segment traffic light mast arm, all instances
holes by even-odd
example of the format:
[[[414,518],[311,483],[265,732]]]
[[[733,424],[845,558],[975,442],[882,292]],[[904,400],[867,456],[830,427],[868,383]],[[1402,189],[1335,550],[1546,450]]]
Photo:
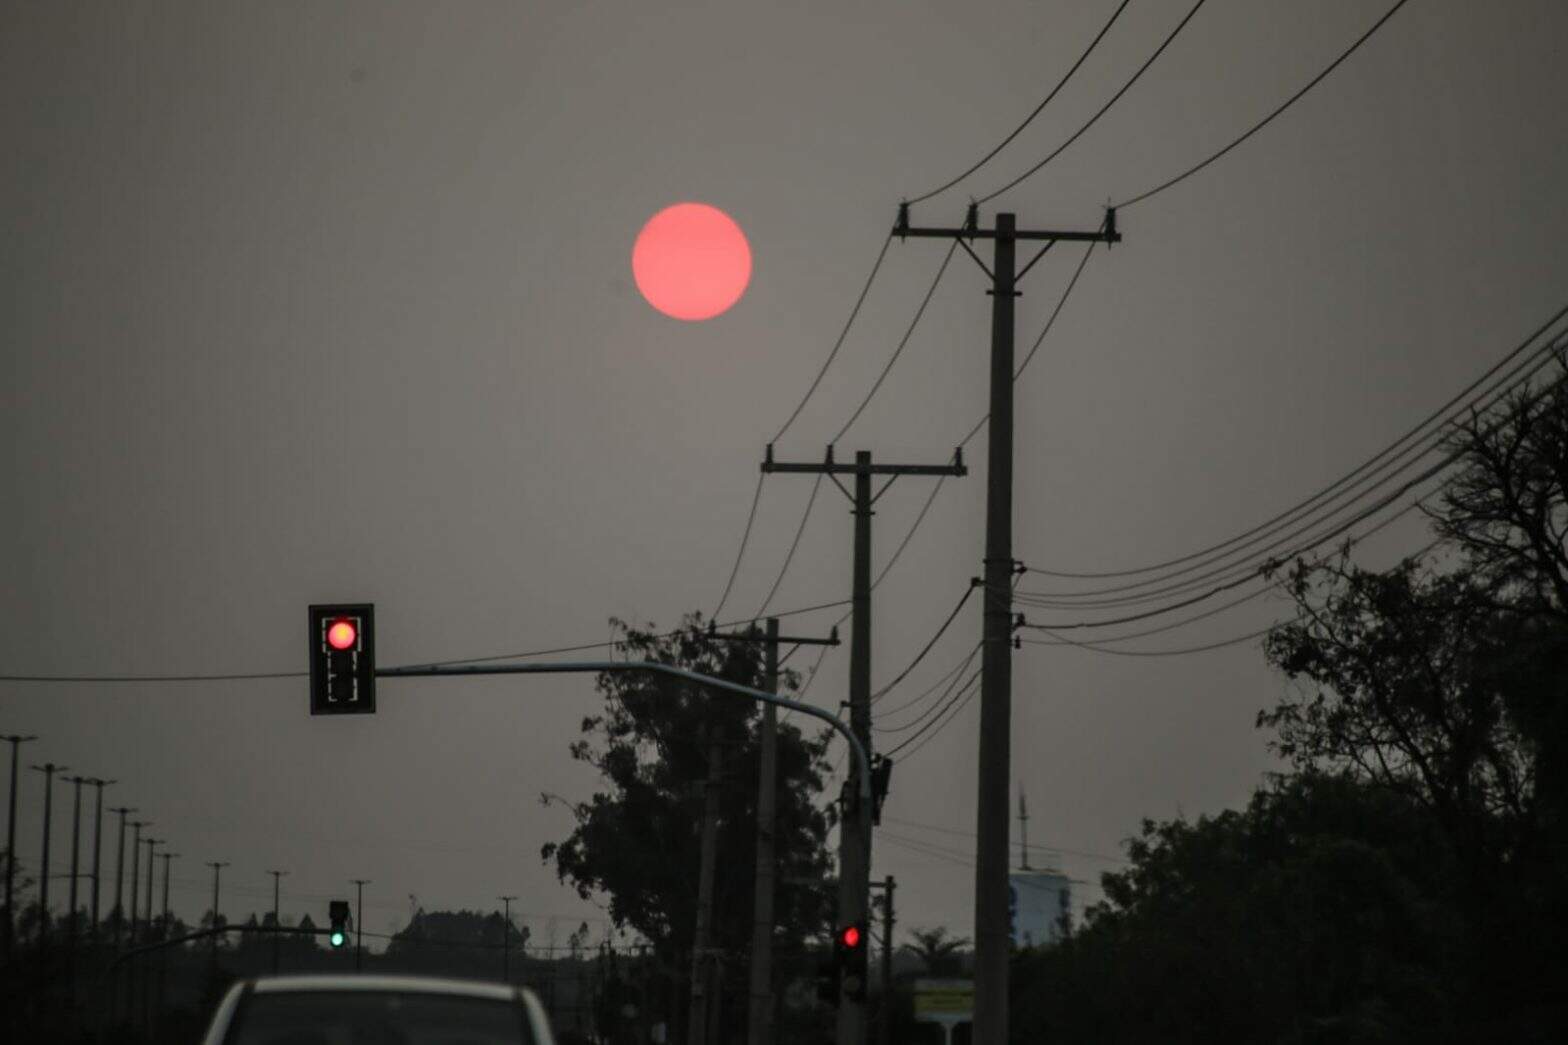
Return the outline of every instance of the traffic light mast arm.
[[[785,708],[822,720],[844,736],[851,748],[860,771],[858,777],[861,800],[871,802],[871,769],[865,749],[845,722],[820,708],[727,680],[661,663],[645,661],[603,661],[599,662],[564,662],[531,664],[419,665],[376,669],[376,677],[431,677],[518,674],[589,673],[647,671],[682,679]]]

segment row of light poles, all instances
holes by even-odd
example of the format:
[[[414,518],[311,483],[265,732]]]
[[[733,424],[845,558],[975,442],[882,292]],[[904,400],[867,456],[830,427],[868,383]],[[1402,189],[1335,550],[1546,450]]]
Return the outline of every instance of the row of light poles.
[[[68,904],[67,937],[72,954],[80,937],[79,879],[89,876],[93,884],[89,902],[90,936],[96,943],[102,930],[101,901],[101,862],[104,790],[118,781],[81,775],[64,776],[69,767],[50,761],[30,767],[44,775],[43,837],[39,873],[40,946],[47,946],[50,917],[49,901],[53,790],[56,775],[74,786]],[[106,810],[119,816],[114,902],[110,918],[115,949],[120,948],[127,921],[124,895],[127,827],[132,830],[129,923],[129,943],[134,945],[142,932],[152,933],[154,925],[155,860],[163,858],[162,912],[157,921],[166,931],[170,921],[169,895],[172,861],[181,854],[157,848],[168,845],[167,839],[142,836],[143,829],[153,826],[149,819],[129,819],[137,807],[115,806]],[[0,739],[11,744],[11,770],[8,809],[3,942],[6,960],[14,954],[16,925],[15,910],[16,835],[19,752],[21,744],[38,739],[33,735],[0,735]],[[94,787],[93,838],[90,872],[81,871],[81,809],[83,785]],[[142,846],[146,846],[146,888],[141,889]],[[218,911],[215,880],[214,917]]]

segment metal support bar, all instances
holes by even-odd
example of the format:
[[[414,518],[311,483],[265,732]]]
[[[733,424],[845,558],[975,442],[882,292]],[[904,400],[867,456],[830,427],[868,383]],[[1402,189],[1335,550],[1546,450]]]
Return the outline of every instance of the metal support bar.
[[[813,705],[796,701],[724,679],[656,662],[642,661],[599,661],[595,662],[558,662],[533,664],[419,665],[376,669],[376,677],[404,678],[523,674],[572,674],[647,671],[706,685],[727,692],[783,707],[824,721],[846,738],[859,768],[860,795],[867,802],[871,800],[869,759],[864,749],[848,725],[837,717]]]

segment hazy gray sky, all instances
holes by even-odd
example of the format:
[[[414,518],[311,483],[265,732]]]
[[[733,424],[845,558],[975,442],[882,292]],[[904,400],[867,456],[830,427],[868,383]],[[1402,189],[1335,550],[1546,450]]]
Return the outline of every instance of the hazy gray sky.
[[[943,182],[983,153],[1040,100],[1114,7],[1114,3],[7,3],[0,7],[0,490],[0,674],[302,671],[307,603],[375,601],[385,664],[598,641],[612,615],[664,625],[718,600],[744,522],[764,444],[799,399],[845,318],[901,198]],[[1017,554],[1033,566],[1113,570],[1182,555],[1263,521],[1359,463],[1464,385],[1558,307],[1568,287],[1563,3],[1412,0],[1381,33],[1288,114],[1206,172],[1120,216],[1126,242],[1093,258],[1051,337],[1017,387]],[[556,883],[537,850],[570,826],[538,793],[586,796],[596,781],[566,756],[593,693],[588,679],[383,681],[375,718],[310,719],[304,680],[168,685],[0,685],[0,730],[41,733],[25,754],[122,781],[109,794],[141,808],[176,852],[174,903],[190,919],[207,904],[205,860],[227,860],[225,912],[237,917],[271,902],[266,868],[282,867],[289,918],[368,878],[369,929],[401,923],[410,905],[491,908],[507,892],[536,934],[602,913]],[[1271,764],[1252,719],[1284,686],[1251,644],[1184,658],[1129,658],[1044,646],[1017,653],[1013,761],[1031,806],[1031,841],[1113,855],[1140,820],[1240,804]],[[1131,196],[1209,154],[1307,81],[1388,7],[1385,0],[1213,0],[1107,117],[1042,173],[1000,199],[1025,226],[1094,227],[1106,200]],[[985,409],[989,321],[983,276],[960,255],[890,378],[838,451],[940,461]],[[702,325],[668,320],[642,302],[629,276],[631,241],[655,210],[691,198],[726,208],[751,237],[755,278],[732,312]],[[969,478],[950,482],[876,599],[874,678],[901,670],[980,568],[985,454],[975,442]],[[1176,0],[1136,0],[1081,73],[1017,143],[964,185],[915,212],[943,223],[1047,153],[1117,88],[1188,8]],[[875,379],[942,257],[930,240],[897,243],[836,366],[778,451],[815,458]],[[894,774],[888,816],[963,832],[974,825],[974,705]],[[902,923],[970,929],[971,868],[882,843],[873,873],[898,875]],[[847,595],[851,520],[838,493],[825,488],[775,610]],[[726,616],[753,613],[772,583],[811,486],[806,477],[773,478]],[[1267,599],[1130,647],[1193,646],[1258,629],[1285,611]],[[1019,308],[1019,340],[1030,344],[1079,256],[1066,247],[1031,272]],[[878,563],[900,539],[929,488],[903,479],[877,507]],[[979,637],[973,605],[905,686],[911,696],[949,668]],[[37,865],[41,781],[24,774],[19,856]],[[1362,550],[1374,566],[1425,543],[1413,526],[1391,528]],[[831,708],[846,692],[848,656],[830,654],[811,697]],[[889,823],[889,832],[968,852],[972,840]],[[59,791],[53,860],[68,859],[69,790]],[[1067,852],[1060,866],[1088,880],[1108,865]],[[791,619],[790,629],[826,629],[833,613]]]

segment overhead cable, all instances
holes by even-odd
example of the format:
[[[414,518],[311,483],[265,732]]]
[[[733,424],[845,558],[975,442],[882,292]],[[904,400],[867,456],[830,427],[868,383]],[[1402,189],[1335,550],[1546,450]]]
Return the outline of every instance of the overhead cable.
[[[1085,123],[1071,136],[1042,160],[1008,183],[974,202],[984,204],[1015,187],[1032,176],[1057,157],[1093,126],[1137,81],[1143,74],[1165,50],[1204,4],[1207,0],[1196,0],[1195,4],[1159,46],[1122,87]]]
[[[1056,85],[1026,118],[999,143],[970,167],[949,181],[927,192],[904,201],[911,205],[921,203],[951,188],[977,171],[994,157],[1032,123],[1063,88],[1089,56],[1129,4],[1131,0],[1122,0],[1106,23]]]
[[[1114,205],[1115,209],[1123,209],[1147,199],[1177,184],[1213,163],[1243,143],[1284,112],[1332,72],[1358,49],[1405,5],[1408,0],[1397,0],[1387,12],[1320,73],[1247,131],[1202,161],[1166,181]]]

